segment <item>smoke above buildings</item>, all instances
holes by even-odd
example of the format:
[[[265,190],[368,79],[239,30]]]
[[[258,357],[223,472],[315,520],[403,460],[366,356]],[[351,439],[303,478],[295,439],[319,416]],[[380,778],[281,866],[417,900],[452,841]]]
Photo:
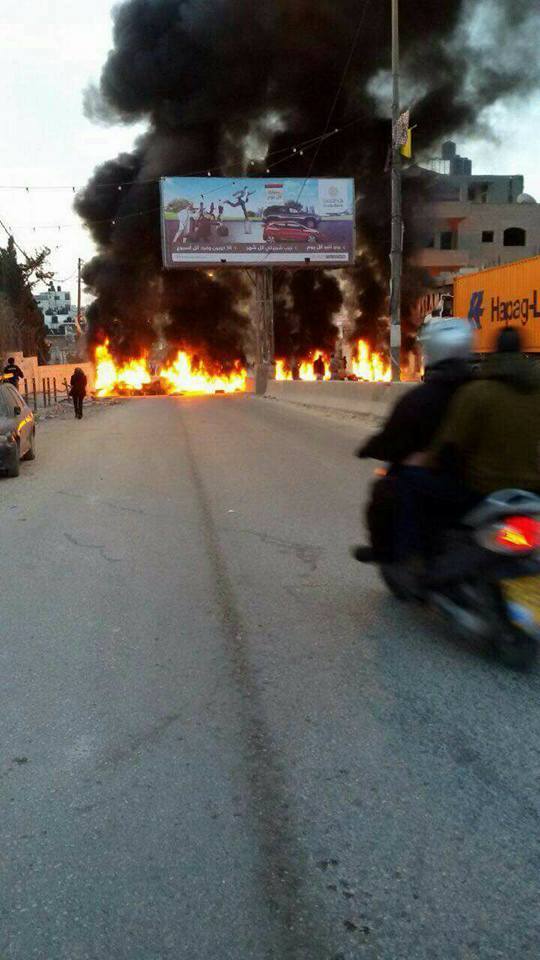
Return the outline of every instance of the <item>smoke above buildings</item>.
[[[370,0],[224,0],[126,0],[114,8],[114,43],[97,86],[86,93],[86,111],[99,122],[123,123],[145,120],[149,127],[131,151],[100,166],[75,201],[96,242],[98,253],[85,269],[85,280],[97,297],[89,315],[94,338],[107,334],[118,353],[150,345],[157,316],[167,325],[170,342],[190,342],[225,360],[241,354],[247,334],[245,303],[250,290],[240,271],[161,271],[158,178],[214,170],[224,176],[263,175],[269,162],[279,176],[355,176],[358,194],[357,219],[360,264],[347,274],[345,295],[339,271],[276,271],[276,339],[279,349],[326,347],[334,336],[333,320],[346,300],[364,332],[385,309],[389,265],[390,187],[387,165],[390,130],[387,98],[390,57],[390,4]],[[400,25],[404,95],[415,126],[415,150],[426,151],[450,134],[477,130],[483,108],[504,97],[530,91],[538,82],[538,14],[531,0],[400,0]],[[418,276],[411,268],[405,287],[405,315],[417,292]],[[405,182],[405,209],[419,201],[417,181]],[[291,147],[336,128],[338,132],[292,155]],[[406,233],[406,254],[415,247],[413,229]]]

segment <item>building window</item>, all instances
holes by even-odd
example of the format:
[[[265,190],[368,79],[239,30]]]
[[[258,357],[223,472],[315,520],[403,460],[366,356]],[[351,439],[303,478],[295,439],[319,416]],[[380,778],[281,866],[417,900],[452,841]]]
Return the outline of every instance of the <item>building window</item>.
[[[474,182],[468,186],[468,197],[469,201],[474,202],[485,203],[488,201],[489,189],[489,182]]]
[[[482,234],[482,243],[493,243],[494,241],[494,231],[483,231]]]
[[[453,235],[452,231],[443,231],[440,236],[440,250],[449,250],[454,249],[453,239],[454,235]]]
[[[521,228],[513,227],[515,228],[508,228],[504,231],[503,240],[504,246],[526,246],[526,231]]]
[[[56,324],[58,323],[58,319],[57,316],[52,316],[51,319],[51,324],[57,325]]]

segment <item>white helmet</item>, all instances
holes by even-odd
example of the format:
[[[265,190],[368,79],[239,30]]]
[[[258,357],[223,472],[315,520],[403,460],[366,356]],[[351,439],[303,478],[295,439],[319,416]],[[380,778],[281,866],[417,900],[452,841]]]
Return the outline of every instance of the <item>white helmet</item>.
[[[457,359],[468,359],[472,351],[473,339],[473,334],[469,321],[453,317],[442,317],[427,321],[420,330],[418,337],[423,352],[426,367],[431,367],[446,360]]]

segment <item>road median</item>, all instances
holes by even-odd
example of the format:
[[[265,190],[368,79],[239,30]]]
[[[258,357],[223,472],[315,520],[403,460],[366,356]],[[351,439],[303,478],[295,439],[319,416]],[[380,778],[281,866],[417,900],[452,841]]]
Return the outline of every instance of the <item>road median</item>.
[[[371,417],[384,418],[398,399],[415,385],[410,383],[368,383],[356,381],[319,381],[313,382],[268,380],[265,397],[310,407],[333,410]]]

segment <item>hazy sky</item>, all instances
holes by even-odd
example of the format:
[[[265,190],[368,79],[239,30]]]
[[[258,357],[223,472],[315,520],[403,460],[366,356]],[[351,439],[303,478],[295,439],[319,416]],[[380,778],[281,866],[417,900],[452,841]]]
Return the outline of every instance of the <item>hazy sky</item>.
[[[4,11],[0,34],[0,76],[2,88],[2,149],[0,155],[0,219],[13,231],[20,245],[28,251],[45,244],[52,249],[51,262],[58,283],[75,292],[77,257],[90,258],[93,251],[91,240],[72,210],[73,188],[83,186],[97,164],[130,147],[141,127],[121,126],[107,128],[90,123],[82,113],[82,92],[91,80],[97,80],[111,41],[111,0],[92,0],[86,4],[77,0],[21,0]],[[498,142],[459,140],[459,151],[473,159],[475,173],[524,173],[526,190],[540,199],[540,99],[536,93],[528,102],[521,101],[492,109],[490,119],[499,136]],[[29,192],[6,189],[15,186],[30,187]],[[53,186],[70,188],[66,190],[34,189]]]

